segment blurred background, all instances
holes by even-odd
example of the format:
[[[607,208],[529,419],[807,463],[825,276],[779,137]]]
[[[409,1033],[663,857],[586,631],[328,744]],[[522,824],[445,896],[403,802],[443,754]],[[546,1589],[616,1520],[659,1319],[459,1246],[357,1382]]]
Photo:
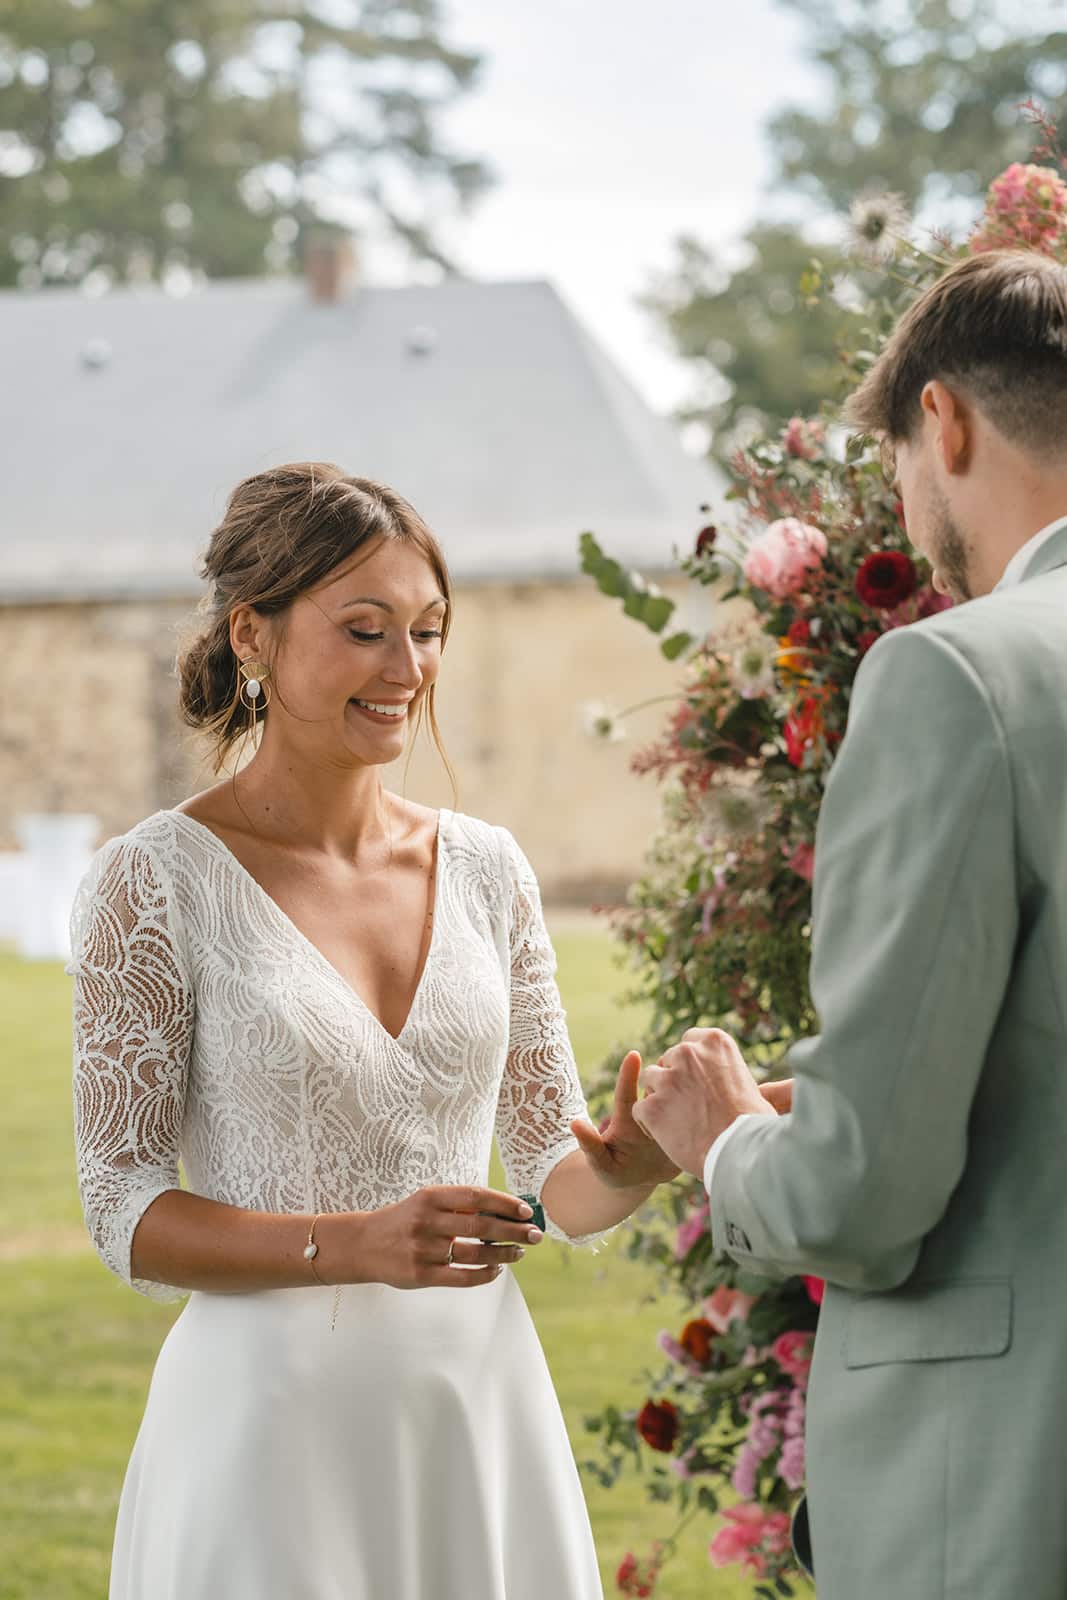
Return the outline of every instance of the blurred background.
[[[235,482],[284,459],[326,459],[400,489],[441,536],[457,580],[457,612],[441,683],[442,726],[467,810],[512,828],[535,863],[547,896],[582,1068],[639,1033],[643,1018],[616,1002],[626,983],[582,909],[622,898],[653,832],[659,794],[630,774],[631,745],[588,737],[596,716],[669,693],[680,672],[579,574],[577,540],[591,528],[612,556],[659,579],[682,604],[681,626],[706,626],[707,590],[690,594],[672,563],[707,523],[728,524],[727,469],[733,450],[756,430],[815,413],[836,385],[835,340],[849,336],[849,240],[862,239],[865,201],[889,191],[924,226],[964,228],[979,211],[985,182],[1034,143],[1020,106],[1033,96],[1063,125],[1067,48],[1063,0],[660,0],[540,0],[0,0],[0,1069],[5,1095],[0,1293],[6,1300],[0,1374],[3,1450],[16,1463],[0,1511],[0,1598],[102,1595],[117,1491],[168,1310],[137,1301],[87,1255],[71,1170],[65,923],[74,886],[98,843],[211,781],[203,750],[175,718],[174,656],[201,594],[197,563]],[[580,1457],[581,1418],[638,1366],[667,1310],[630,1263],[555,1253],[526,1264],[526,1285]],[[589,1497],[608,1581],[622,1541],[650,1542],[655,1523],[637,1489],[591,1489]],[[735,1593],[700,1549],[672,1570],[671,1596]],[[395,781],[426,803],[451,802],[440,765],[423,753]],[[835,296],[810,304],[804,286],[813,258],[838,276]],[[631,724],[653,735],[661,712],[654,704]]]
[[[441,535],[460,587],[443,689],[443,728],[461,778],[461,804],[516,831],[554,902],[617,898],[636,867],[655,815],[655,789],[627,782],[628,749],[586,740],[590,704],[644,701],[669,688],[677,672],[596,604],[577,570],[576,536],[590,527],[618,559],[654,574],[725,508],[723,462],[753,427],[816,410],[833,382],[835,320],[848,318],[847,285],[830,307],[805,308],[802,279],[814,252],[832,262],[859,199],[887,189],[942,223],[977,207],[981,177],[1029,148],[1018,104],[1032,94],[1054,108],[1067,83],[1060,5],[979,0],[752,0],[743,8],[681,0],[661,6],[425,0],[5,0],[0,9],[0,537],[0,931],[29,954],[61,953],[70,886],[94,844],[208,782],[201,750],[174,718],[173,656],[199,596],[198,558],[238,479],[283,459],[324,459],[394,484]],[[420,760],[409,781],[431,803],[448,797],[440,768]],[[544,800],[567,787],[567,828]]]

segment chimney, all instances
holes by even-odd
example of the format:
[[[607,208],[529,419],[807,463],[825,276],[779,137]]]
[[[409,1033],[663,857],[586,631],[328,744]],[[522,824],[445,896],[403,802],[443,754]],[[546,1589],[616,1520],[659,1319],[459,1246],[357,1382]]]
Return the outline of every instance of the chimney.
[[[325,230],[310,230],[306,240],[303,255],[304,271],[310,298],[315,304],[328,305],[338,303],[350,287],[355,271],[355,251],[352,239],[348,236]]]

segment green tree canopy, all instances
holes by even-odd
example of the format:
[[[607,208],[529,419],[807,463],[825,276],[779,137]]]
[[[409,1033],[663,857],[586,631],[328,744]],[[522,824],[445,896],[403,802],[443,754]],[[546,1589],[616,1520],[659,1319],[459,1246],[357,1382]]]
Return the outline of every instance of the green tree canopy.
[[[653,288],[645,302],[665,325],[680,355],[695,365],[697,382],[685,415],[709,424],[716,454],[725,458],[746,435],[782,424],[793,414],[812,412],[833,391],[834,347],[848,323],[847,296],[839,305],[823,296],[808,309],[801,282],[815,253],[830,272],[843,270],[844,227],[828,228],[828,220],[844,214],[860,194],[891,190],[915,208],[936,202],[939,219],[951,214],[953,198],[972,203],[992,175],[1014,160],[1028,160],[1035,140],[1020,105],[1033,97],[1056,119],[1067,105],[1067,26],[1054,26],[1064,9],[1037,1],[1025,14],[1010,0],[779,0],[779,5],[802,16],[825,89],[817,108],[785,108],[768,125],[776,162],[775,192],[805,200],[823,238],[835,231],[841,247],[813,246],[810,229],[785,221],[763,220],[748,233],[746,263],[730,272],[713,251],[691,238],[679,241],[674,266]]]
[[[335,0],[330,4],[288,4],[283,0],[0,0],[0,283],[78,282],[100,270],[118,279],[159,276],[174,266],[217,276],[260,273],[286,266],[302,228],[323,219],[387,230],[415,255],[448,264],[435,241],[435,224],[449,207],[469,203],[488,181],[482,163],[447,149],[438,135],[438,112],[473,81],[479,58],[451,48],[442,37],[439,0]]]

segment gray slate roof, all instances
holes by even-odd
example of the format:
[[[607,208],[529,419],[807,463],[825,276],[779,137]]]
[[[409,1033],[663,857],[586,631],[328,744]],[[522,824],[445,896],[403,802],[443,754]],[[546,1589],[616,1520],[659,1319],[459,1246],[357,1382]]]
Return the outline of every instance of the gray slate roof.
[[[299,280],[216,282],[181,299],[154,290],[118,290],[95,300],[71,290],[0,293],[0,601],[198,592],[197,560],[234,484],[246,474],[289,459],[334,460],[349,471],[387,481],[410,499],[439,534],[456,577],[526,579],[575,573],[577,534],[591,527],[616,557],[653,571],[668,564],[673,543],[688,546],[700,522],[700,502],[720,503],[723,487],[710,467],[684,454],[672,424],[652,413],[546,282],[482,283],[463,281],[399,288],[359,288],[335,305],[313,305]]]

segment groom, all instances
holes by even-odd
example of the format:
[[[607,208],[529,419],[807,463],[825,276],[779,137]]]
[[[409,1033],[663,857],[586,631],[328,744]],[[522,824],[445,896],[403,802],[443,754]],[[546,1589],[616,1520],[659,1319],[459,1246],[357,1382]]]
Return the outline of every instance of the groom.
[[[633,1114],[675,1162],[707,1183],[715,1245],[754,1270],[828,1279],[816,1344],[807,1430],[810,1521],[820,1600],[1063,1600],[1067,1592],[1067,268],[1032,252],[976,255],[952,268],[911,307],[850,404],[848,418],[892,455],[910,538],[934,567],[936,587],[965,604],[880,639],[857,675],[848,730],[828,783],[816,843],[811,985],[822,1033],[794,1047],[792,1115],[778,1116],[756,1088],[734,1041],[717,1030],[694,1030],[643,1075],[647,1092]]]

